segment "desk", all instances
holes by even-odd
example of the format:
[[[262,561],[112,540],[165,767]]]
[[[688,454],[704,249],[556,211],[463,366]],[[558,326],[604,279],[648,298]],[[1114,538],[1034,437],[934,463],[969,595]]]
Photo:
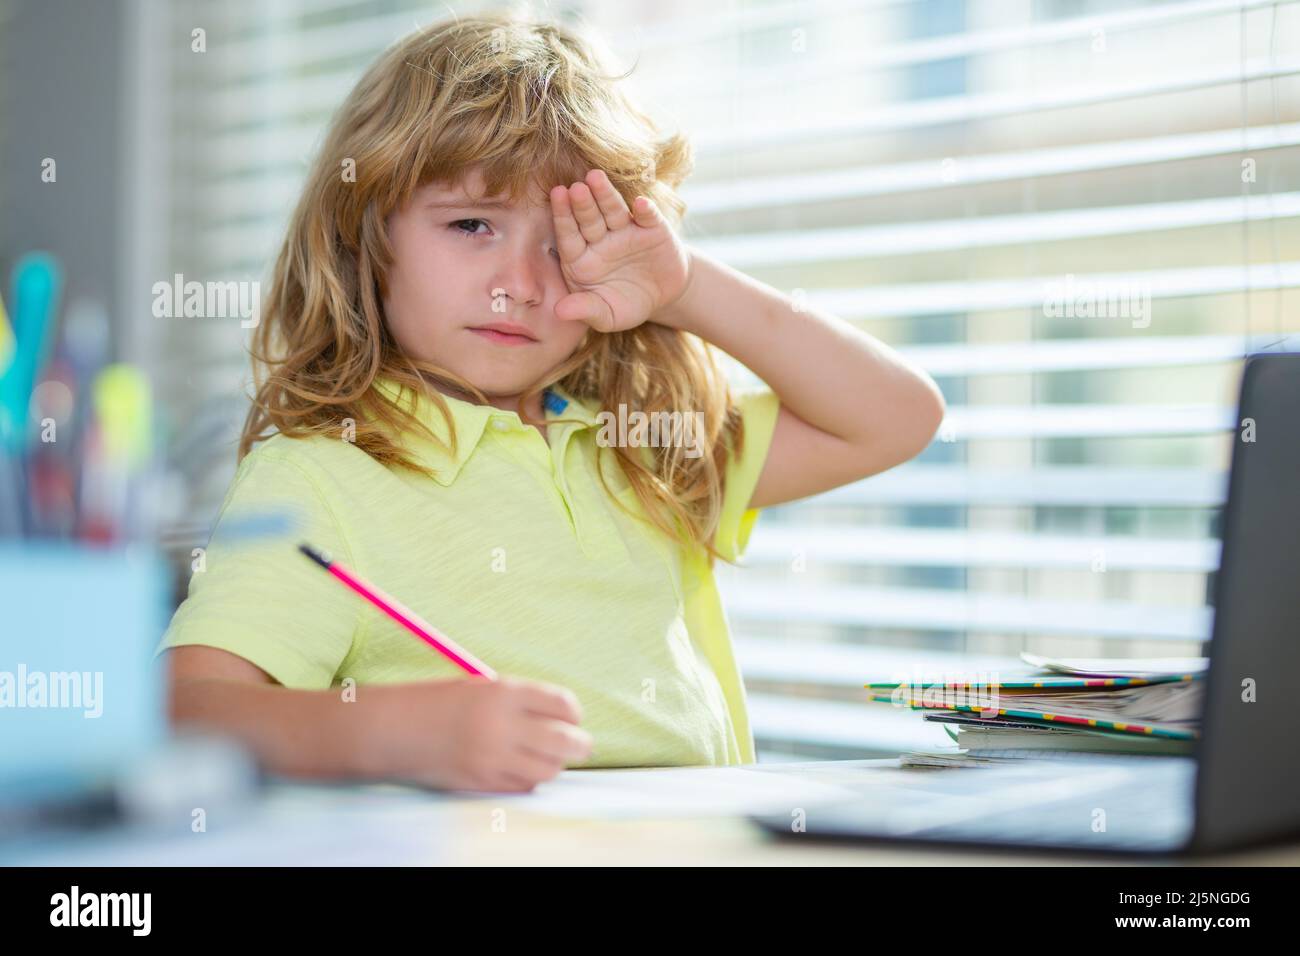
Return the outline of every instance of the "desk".
[[[764,792],[771,807],[786,807],[844,795],[839,791],[914,785],[918,774],[981,773],[978,769],[917,770],[900,768],[896,759],[616,771],[570,771],[527,794],[441,794],[395,785],[318,785],[286,781],[275,783],[252,810],[238,815],[238,822],[215,825],[205,833],[115,833],[26,847],[22,853],[0,854],[5,863],[76,866],[159,865],[556,865],[1069,865],[1107,865],[1177,861],[1105,859],[996,851],[959,851],[899,845],[842,845],[772,838],[726,807],[740,787]],[[648,817],[631,803],[600,801],[597,818],[589,817],[570,797],[609,774],[626,783],[629,774],[645,775],[644,795],[664,809]],[[1215,857],[1213,865],[1300,865],[1300,844]],[[702,800],[702,812],[690,809]]]

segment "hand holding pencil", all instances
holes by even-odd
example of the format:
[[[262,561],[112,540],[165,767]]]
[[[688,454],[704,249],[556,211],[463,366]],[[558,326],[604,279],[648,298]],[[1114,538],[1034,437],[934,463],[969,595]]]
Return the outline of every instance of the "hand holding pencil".
[[[317,549],[303,543],[300,551],[369,603],[476,679],[427,681],[376,688],[381,699],[379,744],[372,759],[385,775],[437,788],[482,791],[526,791],[563,771],[569,763],[585,761],[592,753],[593,737],[579,727],[582,711],[575,695],[565,688],[540,682],[503,677],[414,612]]]

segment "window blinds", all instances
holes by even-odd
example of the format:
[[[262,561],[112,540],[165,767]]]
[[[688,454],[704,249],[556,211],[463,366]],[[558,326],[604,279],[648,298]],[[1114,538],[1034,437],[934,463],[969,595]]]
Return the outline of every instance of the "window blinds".
[[[1300,5],[1290,0],[1168,0],[1143,4],[1076,0],[830,0],[768,3],[534,4],[536,14],[582,14],[636,70],[628,83],[657,118],[692,135],[698,162],[686,189],[688,240],[812,307],[826,309],[880,337],[936,376],[950,407],[939,436],[915,462],[831,493],[769,510],[754,532],[743,570],[719,568],[763,756],[880,754],[947,739],[913,714],[861,703],[862,682],[961,665],[1008,666],[1018,653],[1196,655],[1209,634],[1208,586],[1215,567],[1241,360],[1248,351],[1295,347],[1300,259]],[[169,267],[226,279],[265,277],[305,167],[331,113],[372,57],[403,32],[442,16],[486,8],[481,3],[279,2],[168,7]],[[178,414],[220,431],[242,414],[243,330],[234,322],[167,326],[159,377]],[[188,53],[190,29],[207,25],[208,53]],[[210,496],[229,478],[218,469],[207,473]]]

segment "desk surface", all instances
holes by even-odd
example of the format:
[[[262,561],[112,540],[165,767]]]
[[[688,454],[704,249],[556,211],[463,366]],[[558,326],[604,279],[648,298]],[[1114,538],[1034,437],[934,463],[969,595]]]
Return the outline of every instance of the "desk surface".
[[[814,804],[856,790],[866,793],[881,787],[915,787],[919,774],[983,773],[978,769],[919,770],[899,768],[897,759],[615,771],[571,771],[527,794],[441,794],[395,785],[275,783],[254,808],[226,814],[213,807],[207,832],[152,833],[135,830],[34,845],[0,855],[6,863],[37,865],[492,865],[1117,865],[1122,859],[993,850],[956,850],[904,845],[836,844],[771,837],[742,817],[756,800],[772,809]],[[1218,865],[1300,865],[1300,843],[1191,862]],[[1153,859],[1129,862],[1173,864],[1179,861]]]
[[[721,812],[699,817],[673,811],[671,815],[622,819],[565,817],[526,808],[530,797],[458,796],[446,805],[450,823],[446,862],[456,865],[552,865],[556,863],[608,865],[870,865],[874,866],[979,865],[1124,865],[1125,859],[1008,850],[935,848],[902,844],[844,844],[773,837],[741,817]],[[744,768],[727,768],[809,779],[863,793],[882,787],[910,785],[920,775],[982,773],[981,769],[904,769],[893,759],[750,765]],[[1300,865],[1300,844],[1215,857],[1192,865]],[[724,767],[636,771],[658,777],[717,774]],[[1164,859],[1132,860],[1130,864],[1186,865],[1187,861]],[[791,795],[774,790],[774,806],[787,807]],[[625,778],[625,771],[590,771],[589,776],[608,772]]]

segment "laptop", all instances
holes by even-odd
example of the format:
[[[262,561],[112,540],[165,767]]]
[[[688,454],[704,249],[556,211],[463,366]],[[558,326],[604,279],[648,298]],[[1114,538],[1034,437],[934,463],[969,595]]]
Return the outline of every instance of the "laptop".
[[[1213,581],[1214,615],[1200,737],[1191,756],[1073,755],[1065,759],[1027,758],[994,767],[916,770],[916,785],[881,787],[879,793],[805,809],[797,827],[791,815],[759,814],[749,818],[771,834],[789,839],[909,843],[960,847],[1150,855],[1199,855],[1300,838],[1300,390],[1300,353],[1262,353],[1249,356],[1244,366],[1226,506],[1223,513],[1221,563]],[[1253,442],[1243,425],[1253,419]]]

